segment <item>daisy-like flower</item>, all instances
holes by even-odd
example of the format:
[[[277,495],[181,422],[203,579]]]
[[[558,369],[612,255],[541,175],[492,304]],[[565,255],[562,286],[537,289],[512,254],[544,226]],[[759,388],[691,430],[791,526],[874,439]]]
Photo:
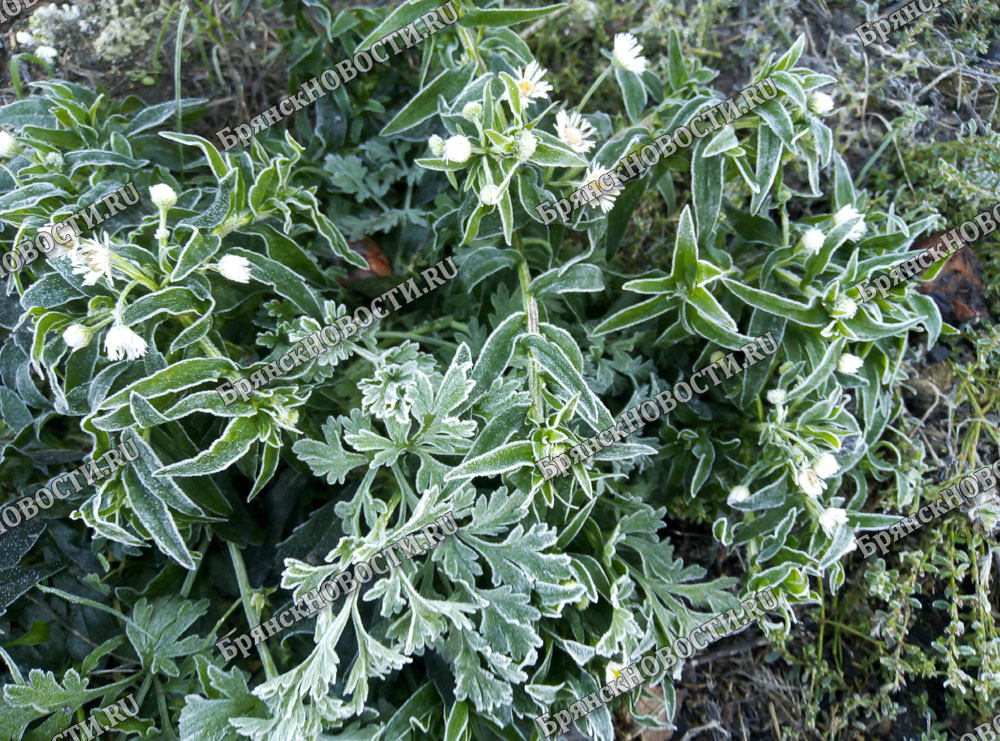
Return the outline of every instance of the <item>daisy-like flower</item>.
[[[840,525],[846,524],[847,520],[846,512],[843,508],[826,508],[819,518],[820,524],[826,534],[833,538]]]
[[[251,276],[250,263],[248,259],[242,256],[231,254],[226,254],[218,262],[217,268],[218,272],[228,279],[240,283],[249,283]]]
[[[834,100],[830,95],[820,92],[816,92],[810,98],[809,103],[809,107],[812,112],[823,115],[831,112],[834,107]]]
[[[863,366],[864,362],[860,357],[849,353],[843,353],[838,361],[837,370],[841,373],[851,375],[856,374],[859,369]]]
[[[486,185],[480,192],[479,196],[481,201],[484,205],[493,206],[499,204],[501,197],[501,193],[499,188],[493,185]]]
[[[160,183],[154,185],[149,188],[150,197],[153,203],[160,209],[168,209],[175,205],[177,200],[177,194],[169,184]]]
[[[727,500],[728,505],[731,506],[742,502],[746,500],[750,497],[750,490],[744,485],[736,485],[730,491]]]
[[[533,155],[537,148],[538,140],[530,131],[522,130],[515,141],[514,146],[514,151],[518,158],[522,162],[527,161]]]
[[[574,151],[581,154],[585,154],[594,146],[595,142],[588,138],[596,134],[594,127],[583,119],[580,113],[575,111],[569,114],[560,109],[557,113],[555,127],[558,137]]]
[[[837,211],[834,217],[835,224],[840,225],[861,215],[859,211],[852,205],[846,205]],[[847,238],[852,241],[856,241],[862,237],[867,232],[867,227],[864,218],[861,218],[851,230]]]
[[[31,33],[23,31],[18,31],[15,35],[15,39],[18,45],[23,46],[33,46],[35,43],[35,38]]]
[[[16,152],[18,147],[16,139],[6,132],[0,129],[0,157],[7,157],[12,155]]]
[[[614,39],[613,61],[618,66],[636,74],[641,74],[646,70],[647,60],[641,54],[643,48],[631,33],[617,33]]]
[[[439,135],[431,135],[428,140],[428,145],[431,151],[435,156],[440,157],[445,149],[445,142]]]
[[[35,50],[35,54],[45,62],[51,65],[58,55],[57,49],[47,45],[40,45]]]
[[[835,302],[831,313],[834,318],[841,319],[851,319],[856,315],[858,307],[856,302],[850,298],[842,295],[837,298]]]
[[[808,495],[814,498],[819,497],[827,486],[812,466],[802,466],[796,474],[796,482],[801,489]]]
[[[63,332],[62,336],[64,341],[73,351],[84,347],[88,345],[90,341],[91,335],[90,331],[84,326],[79,324],[72,324]]]
[[[71,258],[75,249],[79,248],[79,243],[76,230],[71,227],[60,230],[58,235],[54,224],[49,224],[38,228],[37,233],[46,233],[51,240],[53,247],[45,256],[50,259]]]
[[[609,661],[606,668],[606,684],[613,682],[619,676],[622,669],[624,669],[624,665],[614,661]]]
[[[802,245],[806,252],[811,253],[815,253],[822,249],[825,242],[825,234],[820,228],[812,227],[803,234],[802,241]]]
[[[589,185],[596,195],[589,203],[593,207],[600,207],[603,213],[607,213],[613,208],[616,200],[622,191],[616,175],[613,186],[609,188],[601,181],[601,177],[612,171],[596,164],[588,168],[581,186]]]
[[[464,163],[470,158],[472,149],[469,139],[462,135],[456,135],[449,138],[444,144],[442,152],[443,159],[453,162]]]
[[[107,277],[109,284],[113,284],[111,260],[111,245],[109,236],[105,233],[100,241],[90,238],[84,238],[73,252],[71,257],[74,267],[74,274],[84,274],[83,285],[88,286],[95,285],[103,275]]]
[[[835,475],[839,470],[840,466],[833,455],[829,453],[823,453],[814,460],[812,464],[812,468],[821,479],[828,479]]]
[[[516,83],[522,98],[529,101],[533,99],[548,98],[553,86],[542,79],[547,72],[533,60],[516,75]]]
[[[123,325],[115,324],[108,332],[105,338],[105,349],[110,360],[115,361],[125,358],[132,361],[142,357],[146,354],[148,346],[145,340],[131,329]]]

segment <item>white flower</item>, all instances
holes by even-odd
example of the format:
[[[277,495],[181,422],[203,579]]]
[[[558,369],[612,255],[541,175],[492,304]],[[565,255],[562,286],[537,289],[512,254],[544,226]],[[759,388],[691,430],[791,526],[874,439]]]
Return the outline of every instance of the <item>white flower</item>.
[[[35,54],[45,62],[51,65],[58,55],[57,49],[47,45],[40,45],[35,50]]]
[[[462,113],[462,117],[470,121],[480,120],[483,114],[483,108],[482,103],[475,101],[470,101],[463,106]]]
[[[595,142],[587,138],[597,133],[594,127],[588,122],[584,121],[580,113],[574,111],[567,115],[566,111],[560,110],[557,114],[555,127],[558,137],[572,149],[576,152],[582,154],[587,152],[594,146]]]
[[[151,201],[159,208],[165,210],[174,206],[177,200],[177,195],[171,186],[163,183],[159,183],[150,187],[149,190]]]
[[[63,332],[62,336],[64,341],[73,351],[84,347],[88,345],[90,341],[91,335],[90,331],[84,326],[79,324],[72,324]]]
[[[146,354],[148,346],[144,339],[131,329],[123,325],[116,324],[108,332],[105,338],[105,349],[110,360],[115,361],[125,358],[132,361],[142,357]]]
[[[553,86],[542,79],[547,70],[541,68],[534,60],[522,70],[516,75],[516,83],[521,95],[522,99],[529,101],[536,98],[548,98]]]
[[[846,205],[837,211],[834,217],[835,224],[840,225],[862,215],[853,205]],[[867,227],[863,217],[851,230],[847,238],[853,241],[860,239],[867,232]]]
[[[523,162],[529,159],[533,155],[537,148],[537,139],[530,131],[522,130],[515,141],[514,146],[514,153],[518,156],[519,160]]]
[[[64,164],[64,160],[60,153],[56,152],[51,152],[45,155],[45,162],[55,169],[62,169]]]
[[[767,392],[766,396],[768,401],[775,406],[779,406],[784,404],[787,398],[787,392],[781,389],[772,389]]]
[[[647,62],[646,58],[640,55],[642,47],[631,33],[617,33],[614,40],[613,62],[619,66],[636,74],[641,74],[646,68]]]
[[[846,511],[841,508],[827,508],[820,516],[819,521],[822,528],[827,535],[832,538],[836,532],[840,525],[846,524],[847,520]]]
[[[836,318],[851,319],[856,315],[858,307],[855,301],[846,296],[839,296],[834,303],[832,311],[832,316]]]
[[[250,264],[249,260],[245,257],[233,254],[226,254],[219,261],[217,267],[218,272],[228,279],[240,283],[248,283],[251,277]]]
[[[826,486],[821,477],[819,477],[814,469],[808,466],[804,466],[798,470],[796,477],[796,481],[799,487],[808,495],[815,498],[821,495]]]
[[[841,373],[851,375],[855,374],[863,366],[864,362],[860,357],[849,353],[843,353],[838,361],[837,370]]]
[[[727,500],[728,505],[731,506],[742,502],[750,497],[750,492],[747,486],[741,485],[736,485],[730,491]]]
[[[25,46],[33,46],[35,43],[35,39],[31,33],[23,31],[18,31],[15,35],[15,39],[18,45]]]
[[[606,668],[606,675],[605,673],[606,684],[612,683],[620,674],[621,671],[625,666],[614,661],[609,661]]]
[[[60,230],[60,234],[56,234],[55,224],[48,224],[37,229],[37,233],[47,233],[53,243],[53,248],[45,255],[49,259],[71,258],[75,249],[79,247],[79,243],[76,230],[71,227],[65,228]]]
[[[814,113],[821,114],[826,114],[832,112],[834,105],[834,100],[830,95],[820,92],[816,92],[810,98],[809,103],[809,107]]]
[[[84,275],[83,285],[88,286],[95,285],[102,276],[107,276],[109,284],[113,284],[110,238],[105,233],[100,241],[89,238],[81,240],[71,256],[74,266],[73,273]]]
[[[18,147],[17,140],[5,131],[0,130],[0,157],[7,157],[12,155],[17,151]]]
[[[428,144],[431,151],[435,156],[440,157],[444,151],[445,143],[441,137],[437,135],[431,135],[428,140]]]
[[[456,135],[451,137],[445,142],[443,150],[443,159],[459,163],[464,163],[470,158],[472,149],[469,139],[462,135]]]
[[[828,479],[835,475],[839,470],[840,466],[833,455],[829,453],[823,453],[814,460],[812,464],[812,468],[821,479]]]
[[[620,182],[615,174],[611,171],[599,165],[595,164],[587,170],[583,182],[579,185],[584,186],[590,185],[592,190],[598,195],[588,202],[593,207],[600,207],[603,213],[607,213],[612,209],[617,198],[621,193]],[[609,189],[600,179],[609,172],[613,174],[613,185]]]
[[[825,240],[825,234],[821,229],[813,227],[806,231],[802,238],[802,243],[805,250],[810,253],[818,252],[823,247]]]
[[[491,185],[486,185],[480,192],[480,200],[484,205],[493,206],[497,205],[501,199],[501,192],[498,187]]]

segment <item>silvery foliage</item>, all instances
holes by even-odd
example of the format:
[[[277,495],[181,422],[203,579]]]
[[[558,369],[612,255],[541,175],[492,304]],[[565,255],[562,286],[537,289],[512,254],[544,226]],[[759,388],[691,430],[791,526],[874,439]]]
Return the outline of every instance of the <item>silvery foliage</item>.
[[[934,304],[904,285],[889,299],[851,307],[843,299],[858,279],[899,261],[931,219],[909,225],[892,211],[869,209],[807,97],[832,79],[797,66],[802,38],[783,57],[765,59],[749,83],[773,77],[781,94],[741,122],[668,158],[625,188],[610,214],[581,208],[571,229],[541,223],[534,206],[572,192],[587,165],[608,166],[728,96],[711,88],[713,72],[683,58],[678,40],[641,75],[615,68],[621,103],[585,110],[600,143],[587,160],[551,133],[556,101],[521,100],[514,79],[533,53],[509,26],[541,17],[553,9],[467,9],[467,15],[422,52],[428,73],[379,133],[414,139],[417,128],[470,138],[475,152],[465,164],[423,156],[418,163],[441,180],[425,215],[432,255],[455,252],[461,284],[444,287],[433,311],[452,320],[422,351],[418,332],[405,342],[379,339],[376,326],[256,392],[252,400],[224,406],[213,389],[219,378],[258,369],[349,307],[330,257],[365,268],[295,167],[305,151],[291,134],[260,136],[247,151],[222,154],[200,136],[151,132],[172,120],[174,105],[117,111],[80,86],[48,82],[40,96],[3,108],[0,122],[14,126],[25,150],[9,163],[0,217],[21,234],[88,204],[132,176],[171,182],[179,194],[164,243],[153,237],[158,217],[145,201],[108,226],[119,255],[138,276],[127,292],[102,284],[86,287],[59,261],[39,261],[11,280],[4,316],[12,340],[2,353],[5,462],[26,459],[48,419],[76,416],[93,455],[134,437],[144,461],[71,501],[84,524],[125,557],[151,548],[189,570],[202,534],[247,546],[247,503],[267,486],[288,487],[277,472],[310,473],[314,492],[335,504],[305,523],[337,541],[316,559],[287,556],[272,611],[450,510],[460,526],[457,535],[320,611],[307,633],[271,640],[281,670],[269,678],[220,668],[209,643],[181,637],[208,605],[179,598],[152,611],[143,599],[132,604],[129,638],[144,671],[175,677],[181,657],[192,654],[195,668],[179,719],[183,739],[529,738],[532,718],[597,690],[609,669],[674,640],[736,602],[733,586],[747,593],[771,584],[781,599],[780,631],[794,619],[793,604],[817,600],[816,579],[844,582],[839,562],[856,530],[885,528],[897,518],[865,513],[865,474],[890,475],[896,450],[882,441],[898,411],[885,387],[898,380],[910,330],[923,326],[932,344],[943,328]],[[544,482],[533,461],[573,446],[612,424],[615,416],[768,330],[781,342],[778,354],[672,413],[629,443],[607,449],[563,479]],[[709,578],[705,568],[683,564],[666,535],[669,505],[700,511],[720,544],[746,550],[747,573]],[[3,692],[14,711],[0,717],[12,734],[44,714],[95,696],[73,669],[59,682],[39,671]],[[640,204],[652,201],[678,225],[659,269],[628,277],[614,257]],[[59,335],[73,322],[98,326],[115,312],[147,341],[150,351],[136,363],[107,361],[99,337],[71,355]],[[410,0],[395,10],[366,10],[334,25],[325,6],[309,7],[357,48],[414,19],[429,4]],[[801,471],[823,453],[835,453],[838,469],[817,497],[801,490]],[[252,262],[253,287],[228,285],[210,267],[224,251]],[[580,721],[581,730],[602,741],[613,739],[612,708],[603,706]],[[847,509],[848,522],[830,536],[817,523],[828,506]],[[811,225],[827,234],[821,250],[803,253],[798,236]],[[848,350],[866,361],[854,377],[835,373],[838,358]],[[667,714],[677,710],[671,677],[662,678]],[[478,195],[490,183],[502,189],[496,206]],[[726,495],[741,484],[751,496],[730,506]],[[834,214],[849,205],[860,215],[838,225]],[[478,120],[461,115],[470,101],[482,104]]]

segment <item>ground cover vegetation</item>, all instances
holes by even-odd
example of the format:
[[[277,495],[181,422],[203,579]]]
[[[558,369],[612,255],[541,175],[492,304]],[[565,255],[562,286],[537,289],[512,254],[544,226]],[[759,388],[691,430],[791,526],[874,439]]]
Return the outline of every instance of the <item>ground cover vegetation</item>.
[[[854,286],[999,202],[995,5],[948,2],[866,50],[852,28],[878,12],[865,2],[575,1],[564,3],[454,1],[458,21],[436,29],[422,20],[438,0],[364,4],[289,0],[264,3],[75,6],[26,13],[10,28],[0,120],[0,241],[6,254],[0,317],[0,738],[49,739],[77,724],[147,739],[538,739],[537,717],[573,706],[637,661],[768,587],[778,601],[741,634],[719,640],[629,692],[576,718],[571,733],[588,738],[948,739],[991,720],[1000,707],[997,493],[986,491],[867,559],[853,538],[881,534],[999,455],[996,233],[869,301]],[[225,149],[213,132],[249,122],[335,65],[412,23],[431,32],[265,128],[248,145]],[[456,528],[421,553],[358,579],[375,554],[444,520]],[[632,417],[619,439],[584,457],[577,448],[647,401],[659,408],[655,421]],[[276,619],[342,572],[338,597],[287,626]],[[972,294],[968,321],[941,285],[960,260]],[[234,656],[215,645],[255,630],[275,634]],[[591,185],[567,218],[547,219],[548,205]],[[231,400],[218,387],[259,373],[250,398]],[[724,103],[754,85],[774,92],[739,109]],[[568,475],[548,478],[536,462],[568,455]],[[762,336],[777,348],[743,365],[744,348]],[[691,377],[708,365],[720,369],[702,393]],[[110,16],[94,45],[70,43]],[[136,713],[102,712],[132,696]],[[620,182],[622,160],[643,174]]]

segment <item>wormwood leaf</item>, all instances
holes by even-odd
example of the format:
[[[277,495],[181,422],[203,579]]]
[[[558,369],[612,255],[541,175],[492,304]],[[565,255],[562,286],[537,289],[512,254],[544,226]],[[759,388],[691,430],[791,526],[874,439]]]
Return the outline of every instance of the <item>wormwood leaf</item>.
[[[328,483],[343,484],[350,470],[367,462],[367,458],[363,455],[345,452],[341,443],[341,423],[332,416],[327,419],[322,428],[326,442],[322,443],[314,440],[299,440],[292,447],[293,452],[309,465],[315,476],[326,476]]]
[[[570,557],[563,554],[543,553],[545,549],[554,545],[557,539],[556,532],[543,523],[535,523],[526,533],[522,525],[515,526],[506,539],[499,543],[493,543],[463,530],[459,530],[459,537],[482,554],[492,570],[492,582],[495,587],[505,583],[518,591],[538,590],[543,585],[559,586],[561,581],[570,579],[573,573],[570,567]],[[579,597],[584,592],[581,587]]]
[[[61,685],[51,671],[43,672],[38,669],[30,670],[27,684],[5,685],[2,697],[12,706],[19,708],[31,708],[41,713],[51,713],[60,709],[81,707],[92,699],[103,693],[102,689],[86,689],[90,679],[86,677],[81,678],[75,669],[70,668],[65,672]]]

